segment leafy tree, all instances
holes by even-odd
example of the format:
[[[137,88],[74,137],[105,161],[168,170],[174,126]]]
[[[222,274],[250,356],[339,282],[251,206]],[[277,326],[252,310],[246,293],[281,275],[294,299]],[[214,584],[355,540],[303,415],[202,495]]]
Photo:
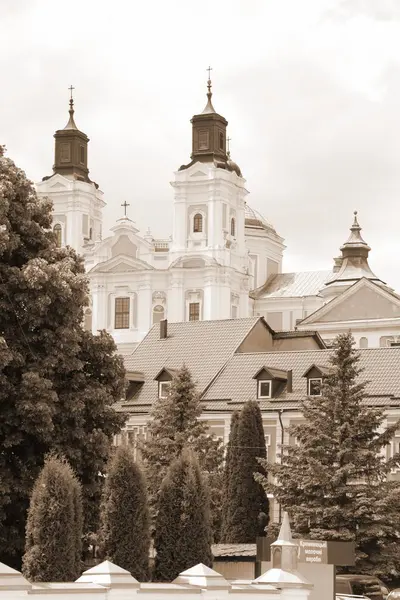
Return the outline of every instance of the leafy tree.
[[[201,473],[196,455],[192,450],[184,449],[179,457],[172,462],[161,487],[154,542],[156,553],[154,575],[155,581],[170,581],[174,579],[183,571],[199,563],[212,567],[211,542],[211,533],[209,503],[209,491],[207,483]]]
[[[67,462],[53,455],[48,457],[42,470],[34,485],[32,493],[28,515],[26,533],[26,549],[23,561],[23,573],[29,580],[37,582],[58,581],[72,581],[81,575],[80,564],[80,559],[82,548],[82,510],[81,487],[71,468]]]
[[[30,493],[48,452],[54,450],[66,457],[83,483],[85,506],[90,506],[99,495],[99,475],[104,469],[112,436],[118,432],[124,419],[112,409],[112,404],[124,394],[124,371],[122,360],[115,355],[116,348],[110,336],[104,333],[98,337],[82,330],[84,306],[88,304],[88,288],[82,259],[70,248],[58,248],[51,227],[51,203],[46,199],[39,199],[32,184],[0,148],[0,335],[5,342],[0,354],[0,448],[0,560],[19,569],[24,546],[25,523]],[[86,528],[96,519],[93,515],[85,511]]]
[[[148,483],[150,503],[153,515],[157,514],[156,509],[161,483],[167,472],[169,466],[181,453],[184,447],[190,446],[197,455],[202,472],[208,479],[211,489],[213,523],[217,524],[219,520],[221,497],[221,484],[223,453],[223,445],[221,441],[212,437],[208,431],[207,424],[199,420],[202,410],[200,399],[189,371],[185,365],[176,374],[172,381],[168,397],[164,399],[160,398],[154,405],[151,412],[147,440],[142,444],[141,453],[145,468]]]
[[[116,451],[109,464],[102,505],[101,516],[101,528],[102,550],[107,558],[119,566],[127,570],[139,581],[147,581],[149,574],[150,522],[146,486],[143,474],[135,461],[131,449],[126,446],[121,446]]]
[[[236,426],[236,431],[232,431],[235,448],[231,447],[231,452],[226,466],[229,471],[226,475],[227,482],[224,521],[224,542],[229,543],[255,543],[260,529],[259,525],[260,513],[268,516],[268,500],[262,485],[254,478],[257,473],[265,476],[265,469],[260,465],[259,459],[266,459],[266,448],[261,413],[258,403],[254,401],[248,401],[241,410]]]
[[[354,540],[356,544],[356,565],[353,570],[358,573],[373,574],[386,578],[393,576],[399,571],[398,545],[400,528],[399,497],[400,491],[398,484],[387,479],[392,467],[400,464],[399,453],[387,462],[382,452],[390,441],[399,425],[395,424],[382,431],[385,421],[384,408],[368,407],[364,401],[366,383],[360,380],[361,370],[359,366],[360,353],[355,350],[352,334],[340,334],[335,340],[334,351],[330,359],[332,372],[324,380],[320,396],[309,396],[302,400],[301,405],[304,421],[292,427],[289,433],[298,440],[296,446],[284,445],[280,464],[269,467],[277,478],[276,486],[263,479],[264,486],[274,493],[277,500],[290,514],[294,531],[299,535],[313,539],[340,540]],[[397,544],[397,555],[392,551]]]

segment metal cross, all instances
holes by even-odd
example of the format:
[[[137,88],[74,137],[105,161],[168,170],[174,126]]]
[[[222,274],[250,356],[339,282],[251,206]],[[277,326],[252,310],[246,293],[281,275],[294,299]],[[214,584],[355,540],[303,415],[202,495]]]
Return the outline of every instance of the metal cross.
[[[227,139],[227,152],[231,151],[230,150],[230,141],[233,139],[229,137]]]
[[[124,209],[124,214],[126,217],[126,210],[128,206],[130,206],[130,204],[128,204],[126,201],[122,204],[121,205]]]
[[[73,90],[75,89],[72,85],[68,88],[70,91],[71,96],[70,99],[73,100]]]
[[[212,69],[213,70],[210,66],[206,69],[208,72],[208,77],[209,81],[211,77],[210,75]]]

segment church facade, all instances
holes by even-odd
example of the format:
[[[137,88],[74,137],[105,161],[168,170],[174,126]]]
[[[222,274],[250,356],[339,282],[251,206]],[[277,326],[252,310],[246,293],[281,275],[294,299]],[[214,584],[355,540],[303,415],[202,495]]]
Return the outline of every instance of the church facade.
[[[91,304],[85,314],[85,326],[95,332],[104,328],[112,334],[121,353],[129,354],[145,336],[153,324],[165,319],[171,322],[230,319],[263,316],[274,330],[316,330],[328,343],[341,331],[352,329],[360,348],[397,344],[400,339],[400,297],[371,271],[368,262],[369,247],[362,238],[356,214],[349,239],[341,248],[341,255],[331,270],[299,273],[282,273],[284,240],[267,220],[248,205],[246,183],[238,165],[230,157],[226,119],[214,109],[209,79],[206,107],[192,118],[192,160],[175,171],[173,183],[173,232],[169,239],[154,239],[149,230],[143,234],[125,213],[111,229],[111,234],[103,239],[102,226],[103,193],[89,177],[88,160],[88,137],[76,126],[72,98],[66,127],[55,132],[55,160],[52,174],[36,185],[38,195],[51,197],[54,206],[53,227],[59,244],[71,246],[84,257],[90,285]]]

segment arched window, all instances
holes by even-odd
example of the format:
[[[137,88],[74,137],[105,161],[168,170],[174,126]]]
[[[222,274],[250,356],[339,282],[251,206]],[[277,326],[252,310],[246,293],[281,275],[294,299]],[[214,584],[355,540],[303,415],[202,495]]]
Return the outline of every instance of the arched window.
[[[89,239],[92,240],[93,236],[93,231],[92,227],[90,227],[89,232]]]
[[[193,232],[197,232],[196,233],[204,231],[203,230],[203,218],[201,214],[198,213],[194,215],[193,222]]]
[[[368,338],[366,337],[361,337],[359,343],[360,348],[368,348]]]
[[[153,324],[159,323],[160,321],[164,319],[165,311],[163,306],[161,305],[155,305],[153,309]]]
[[[233,217],[231,220],[231,236],[234,237],[235,235],[235,220]]]
[[[222,132],[220,132],[219,135],[219,146],[220,150],[224,151],[224,137]]]
[[[62,244],[62,228],[60,224],[56,224],[53,229],[53,231],[56,237],[56,246],[60,248]]]

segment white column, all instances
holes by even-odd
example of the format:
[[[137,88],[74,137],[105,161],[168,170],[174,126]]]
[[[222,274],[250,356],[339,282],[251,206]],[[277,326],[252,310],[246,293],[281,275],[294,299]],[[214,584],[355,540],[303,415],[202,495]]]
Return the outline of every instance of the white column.
[[[174,275],[171,280],[170,287],[167,294],[167,308],[168,320],[172,322],[179,322],[185,320],[185,313],[184,315],[185,308],[184,295],[183,282],[182,278]]]
[[[150,281],[145,283],[139,284],[137,300],[138,304],[137,309],[137,330],[141,333],[145,334],[150,329],[151,323],[152,299],[152,293]]]

